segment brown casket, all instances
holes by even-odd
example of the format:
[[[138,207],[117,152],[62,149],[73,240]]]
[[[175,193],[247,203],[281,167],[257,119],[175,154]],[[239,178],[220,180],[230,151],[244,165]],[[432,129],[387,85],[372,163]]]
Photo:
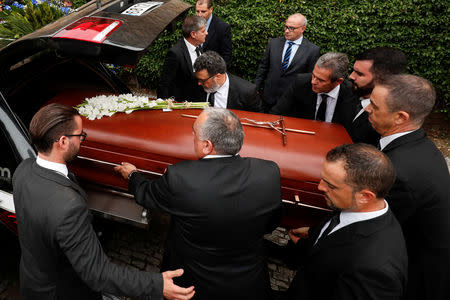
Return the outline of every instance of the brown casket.
[[[165,112],[158,110],[136,111],[130,114],[118,113],[110,117],[105,117],[93,121],[83,118],[83,126],[88,138],[82,143],[78,158],[71,164],[70,168],[88,189],[90,198],[101,198],[99,187],[110,190],[111,194],[98,201],[100,206],[108,206],[118,197],[123,197],[127,189],[127,182],[113,171],[113,166],[125,161],[134,164],[150,178],[157,178],[163,174],[167,166],[183,160],[196,160],[193,144],[192,125],[196,119],[182,115],[198,116],[202,110],[188,109]],[[314,135],[287,131],[285,146],[281,134],[275,130],[244,125],[245,139],[240,155],[246,157],[255,157],[275,161],[280,168],[282,189],[285,212],[282,223],[284,227],[308,226],[318,222],[323,215],[329,211],[322,193],[317,188],[320,178],[320,174],[325,155],[331,148],[346,143],[352,143],[350,138],[342,126],[324,122],[284,117],[285,127],[314,132]],[[82,103],[86,97],[96,96],[96,92],[84,91],[60,93],[50,101],[74,106]],[[234,110],[243,122],[249,123],[244,118],[260,121],[276,121],[281,117],[274,115]],[[127,214],[119,206],[113,214]],[[96,209],[102,211],[101,207]]]

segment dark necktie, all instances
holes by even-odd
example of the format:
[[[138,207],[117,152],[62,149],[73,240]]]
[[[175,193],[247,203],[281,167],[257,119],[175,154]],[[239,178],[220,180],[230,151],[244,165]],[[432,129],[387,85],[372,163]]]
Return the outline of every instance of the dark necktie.
[[[208,102],[209,102],[211,107],[214,107],[215,99],[215,93],[217,92],[214,92],[209,94]]]
[[[321,94],[321,98],[322,100],[317,111],[316,118],[316,120],[325,121],[325,118],[327,106],[327,101],[328,95],[326,94]]]
[[[335,212],[337,213],[334,213],[330,220],[330,222],[328,226],[324,231],[321,236],[319,240],[320,240],[328,235],[340,222],[340,212]]]
[[[197,55],[198,58],[201,54],[201,47],[199,46],[198,45],[195,49],[195,51]]]
[[[291,41],[289,41],[288,44],[289,44],[287,49],[286,50],[281,66],[283,71],[284,71],[288,68],[290,56],[291,56],[292,46],[295,43]]]

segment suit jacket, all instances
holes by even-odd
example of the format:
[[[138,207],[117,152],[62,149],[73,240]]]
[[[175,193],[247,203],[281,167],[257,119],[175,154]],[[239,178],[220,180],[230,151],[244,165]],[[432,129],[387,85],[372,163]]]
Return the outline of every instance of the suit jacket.
[[[405,289],[407,281],[407,256],[405,244],[400,225],[389,209],[385,214],[373,219],[357,222],[341,228],[327,236],[323,237],[314,245],[325,222],[316,227],[312,227],[309,231],[309,239],[301,240],[295,246],[291,241],[292,253],[299,261],[299,268],[288,290],[287,299],[327,299],[378,299],[382,300],[391,299],[400,299]]]
[[[391,141],[382,151],[392,160],[396,173],[396,180],[386,198],[402,227],[404,233],[408,251],[410,270],[410,280],[408,286],[408,299],[450,299],[450,274],[447,263],[450,259],[450,195],[449,191],[450,183],[449,170],[441,153],[427,137],[422,128]]]
[[[168,167],[165,174],[159,179],[151,181],[136,173],[132,174],[129,184],[129,190],[134,195],[137,202],[147,208],[160,210],[171,214],[171,224],[166,242],[162,270],[181,268],[185,271],[182,277],[174,280],[182,286],[195,286],[196,293],[193,299],[268,299],[270,294],[269,277],[263,249],[263,235],[275,229],[279,223],[281,215],[281,193],[279,168],[274,162],[251,158],[233,157],[185,161]]]
[[[229,87],[227,103],[227,109],[236,109],[249,111],[260,112],[262,111],[261,104],[261,100],[259,96],[255,85],[237,76],[227,73],[229,80]]]
[[[311,83],[312,73],[302,74],[297,76],[291,85],[282,96],[276,105],[271,109],[270,113],[294,117],[314,120],[317,100],[317,94],[313,92]],[[352,85],[347,79],[341,84],[335,109],[332,120],[333,123],[337,123],[343,125],[348,131],[351,125],[358,100],[357,100],[352,91]]]
[[[157,90],[157,96],[165,99],[174,96],[176,101],[192,101],[201,102],[206,101],[206,94],[201,86],[199,86],[197,80],[193,71],[192,62],[187,48],[184,39],[180,39],[167,53],[161,73],[159,86]]]
[[[260,91],[264,85],[263,101],[272,107],[278,100],[284,92],[291,84],[294,80],[297,74],[304,73],[311,73],[320,54],[320,48],[303,37],[302,43],[299,47],[288,68],[283,72],[281,68],[283,51],[286,40],[284,37],[278,37],[270,40],[268,44],[264,55],[260,62],[255,81],[256,86]]]
[[[14,201],[17,216],[19,239],[22,252],[20,266],[20,276],[21,294],[24,299],[65,299],[101,299],[100,291],[118,295],[156,299],[162,298],[163,283],[161,274],[142,272],[117,266],[111,263],[103,251],[91,224],[91,215],[86,205],[86,195],[79,185],[59,173],[39,166],[34,159],[27,159],[20,164],[13,177]]]
[[[218,53],[225,61],[228,68],[231,64],[232,58],[232,40],[231,29],[230,25],[225,22],[216,16],[212,15],[211,23],[208,29],[208,34],[206,37],[205,43],[203,45],[203,51],[214,51]]]
[[[354,143],[365,143],[373,145],[377,147],[380,139],[380,136],[373,128],[368,119],[368,113],[365,111],[355,119],[351,124],[348,132]]]

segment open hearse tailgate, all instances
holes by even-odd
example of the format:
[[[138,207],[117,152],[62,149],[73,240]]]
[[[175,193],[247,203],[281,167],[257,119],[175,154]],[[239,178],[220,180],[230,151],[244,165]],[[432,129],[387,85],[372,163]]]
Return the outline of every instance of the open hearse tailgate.
[[[136,111],[130,114],[118,113],[110,117],[105,117],[93,121],[83,118],[83,126],[88,135],[79,152],[79,156],[69,167],[86,185],[94,185],[123,192],[127,192],[127,182],[118,174],[113,171],[113,166],[124,161],[134,164],[150,178],[157,178],[163,174],[167,166],[183,160],[196,160],[193,144],[192,126],[195,120],[192,116],[198,116],[202,110],[188,109],[168,112],[154,110]],[[245,139],[240,155],[244,157],[255,157],[275,161],[280,168],[282,189],[285,212],[282,225],[287,227],[311,225],[317,222],[328,211],[325,199],[317,187],[320,180],[320,174],[325,155],[331,148],[352,141],[342,125],[285,117],[285,126],[289,128],[310,131],[316,134],[307,134],[287,131],[287,144],[284,146],[281,134],[275,130],[244,125]],[[64,103],[73,106],[80,104],[87,97],[97,96],[95,92],[83,91],[68,91],[53,98],[52,102]],[[257,121],[276,121],[280,116],[233,110],[241,119],[246,118]],[[108,203],[109,199],[103,199],[103,204]]]

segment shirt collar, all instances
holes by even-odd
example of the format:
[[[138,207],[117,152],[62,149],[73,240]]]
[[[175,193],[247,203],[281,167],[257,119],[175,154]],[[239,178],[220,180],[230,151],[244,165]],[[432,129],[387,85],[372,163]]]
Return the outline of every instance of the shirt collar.
[[[410,133],[416,130],[411,130],[413,131],[408,131],[396,133],[388,136],[382,137],[379,142],[380,144],[380,150],[382,150],[390,143],[396,139],[402,136]]]
[[[68,177],[68,170],[66,164],[63,164],[49,161],[37,156],[36,161],[37,164],[42,167],[48,169],[52,170],[65,176],[66,177]]]
[[[370,98],[366,98],[368,99],[362,99],[361,102],[362,108],[365,109],[370,103]]]
[[[209,28],[209,27],[211,23],[212,17],[214,15],[211,14],[206,23],[206,29],[208,32]]]
[[[330,92],[326,93],[319,93],[319,95],[323,94],[327,94],[329,98],[330,97],[334,99],[337,99],[339,94],[340,86],[340,84],[338,85],[333,89]]]
[[[234,155],[219,155],[215,154],[217,155],[208,155],[202,158],[204,159],[208,159],[219,158],[231,157]]]
[[[193,52],[194,53],[196,48],[197,47],[193,45],[188,41],[184,38],[184,41],[187,47],[189,52]]]
[[[294,41],[292,41],[294,44],[300,46],[302,42],[303,38],[303,34],[300,38]],[[286,39],[286,42],[285,43],[287,44],[291,41]]]
[[[384,208],[380,210],[367,212],[357,212],[345,211],[341,212],[340,217],[340,221],[339,225],[343,225],[339,227],[343,227],[352,223],[363,221],[375,218],[384,214],[388,211],[389,206],[386,200],[384,200],[385,204]]]

